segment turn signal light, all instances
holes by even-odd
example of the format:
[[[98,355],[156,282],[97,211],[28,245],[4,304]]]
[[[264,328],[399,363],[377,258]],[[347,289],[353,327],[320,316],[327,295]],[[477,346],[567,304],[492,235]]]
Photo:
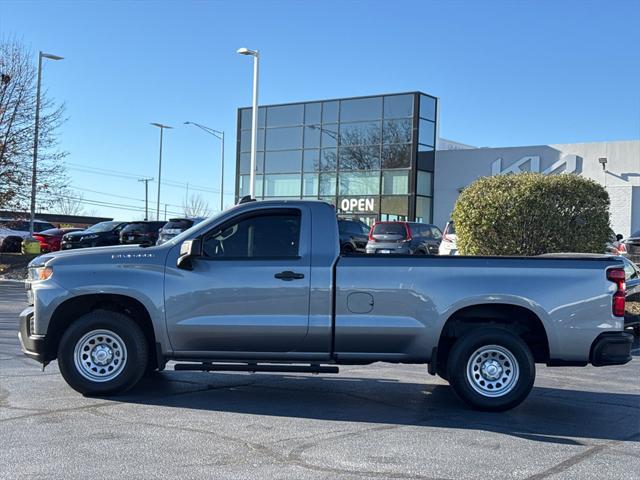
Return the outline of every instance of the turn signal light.
[[[45,280],[51,277],[53,270],[51,267],[43,267],[45,268],[40,268],[38,274],[38,279],[41,280]]]

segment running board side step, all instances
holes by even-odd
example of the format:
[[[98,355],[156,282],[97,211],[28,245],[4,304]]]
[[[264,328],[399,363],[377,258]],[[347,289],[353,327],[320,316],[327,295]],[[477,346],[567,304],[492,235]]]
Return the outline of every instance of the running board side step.
[[[207,362],[205,363],[178,363],[174,365],[174,370],[179,371],[237,371],[256,372],[303,373],[339,373],[339,368],[336,366],[326,366],[314,364],[308,365],[290,365],[250,363],[244,364],[231,364],[211,363]]]

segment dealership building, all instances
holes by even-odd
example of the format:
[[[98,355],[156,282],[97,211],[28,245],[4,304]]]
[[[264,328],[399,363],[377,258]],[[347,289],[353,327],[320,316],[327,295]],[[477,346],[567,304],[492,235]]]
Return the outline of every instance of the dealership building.
[[[572,173],[584,176],[604,185],[610,195],[612,229],[625,236],[640,229],[640,140],[630,141],[545,145],[499,148],[479,148],[438,138],[438,98],[420,92],[405,93],[261,106],[258,110],[258,125],[255,192],[258,199],[287,199],[300,198],[325,200],[335,205],[340,215],[359,218],[369,224],[376,220],[405,220],[433,223],[443,228],[449,219],[456,200],[462,189],[482,176],[532,171],[548,174]],[[236,198],[249,194],[251,135],[251,108],[239,108],[238,113],[236,172]]]

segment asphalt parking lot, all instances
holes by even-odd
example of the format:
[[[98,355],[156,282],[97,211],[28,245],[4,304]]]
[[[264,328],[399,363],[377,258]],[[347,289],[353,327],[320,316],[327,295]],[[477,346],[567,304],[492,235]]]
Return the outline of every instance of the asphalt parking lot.
[[[383,364],[342,368],[341,374],[332,376],[173,372],[170,368],[145,380],[124,398],[84,398],[66,386],[54,362],[42,373],[38,364],[21,355],[17,339],[17,315],[26,303],[23,285],[0,282],[0,478],[129,478],[356,479],[367,478],[436,479],[486,478],[497,479],[636,479],[640,478],[640,347],[636,342],[634,362],[621,367],[599,368],[539,368],[536,385],[527,402],[510,412],[495,414],[469,411],[441,379],[428,375],[425,366],[402,366]]]

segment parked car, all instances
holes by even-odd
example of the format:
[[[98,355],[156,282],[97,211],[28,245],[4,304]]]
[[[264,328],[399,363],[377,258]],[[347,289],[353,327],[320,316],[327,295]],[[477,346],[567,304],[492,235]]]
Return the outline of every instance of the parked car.
[[[368,236],[370,229],[368,225],[360,220],[355,219],[338,218],[338,225],[340,248],[341,253],[355,253],[353,252],[365,253],[366,246],[368,241]]]
[[[622,242],[626,250],[626,255],[629,259],[635,263],[640,265],[640,230],[636,231]]]
[[[65,234],[62,238],[61,245],[61,250],[101,246],[118,245],[120,242],[120,232],[127,224],[127,222],[115,221],[105,221],[94,225],[85,230]]]
[[[377,222],[371,227],[366,248],[366,253],[399,254],[437,254],[442,235],[439,229],[433,225],[413,222],[395,221],[386,221],[382,222]]]
[[[446,223],[446,225],[443,233],[443,237],[441,242],[439,246],[439,255],[458,255],[457,242],[457,237],[453,220]]]
[[[338,365],[369,364],[379,361],[429,365],[429,373],[442,375],[462,399],[475,408],[496,411],[509,409],[523,402],[533,387],[537,362],[551,366],[620,365],[630,361],[633,335],[623,332],[624,302],[624,265],[620,259],[602,255],[594,258],[396,256],[392,255],[340,255],[335,208],[321,201],[265,201],[239,204],[181,234],[166,244],[145,248],[122,245],[81,252],[56,252],[39,256],[29,264],[27,287],[30,304],[20,315],[19,336],[24,354],[44,364],[57,358],[60,372],[71,387],[84,395],[110,395],[122,393],[137,384],[145,372],[163,368],[168,360],[177,360],[174,370],[338,373]]]
[[[0,252],[7,252],[16,253],[21,251],[22,241],[30,237],[30,220],[4,218],[0,218]],[[50,229],[55,228],[51,223],[36,219],[34,222],[34,232],[39,232]]]
[[[63,235],[67,233],[75,232],[85,230],[81,228],[53,228],[38,233],[34,233],[33,237],[39,242],[41,251],[43,253],[53,252],[60,250],[61,242]]]
[[[184,231],[201,222],[206,219],[203,217],[196,217],[192,218],[174,218],[165,223],[159,232],[159,236],[157,241],[157,245],[161,245]]]
[[[155,245],[159,237],[159,230],[168,222],[162,221],[136,221],[130,223],[123,228],[120,233],[120,244],[146,244]]]

